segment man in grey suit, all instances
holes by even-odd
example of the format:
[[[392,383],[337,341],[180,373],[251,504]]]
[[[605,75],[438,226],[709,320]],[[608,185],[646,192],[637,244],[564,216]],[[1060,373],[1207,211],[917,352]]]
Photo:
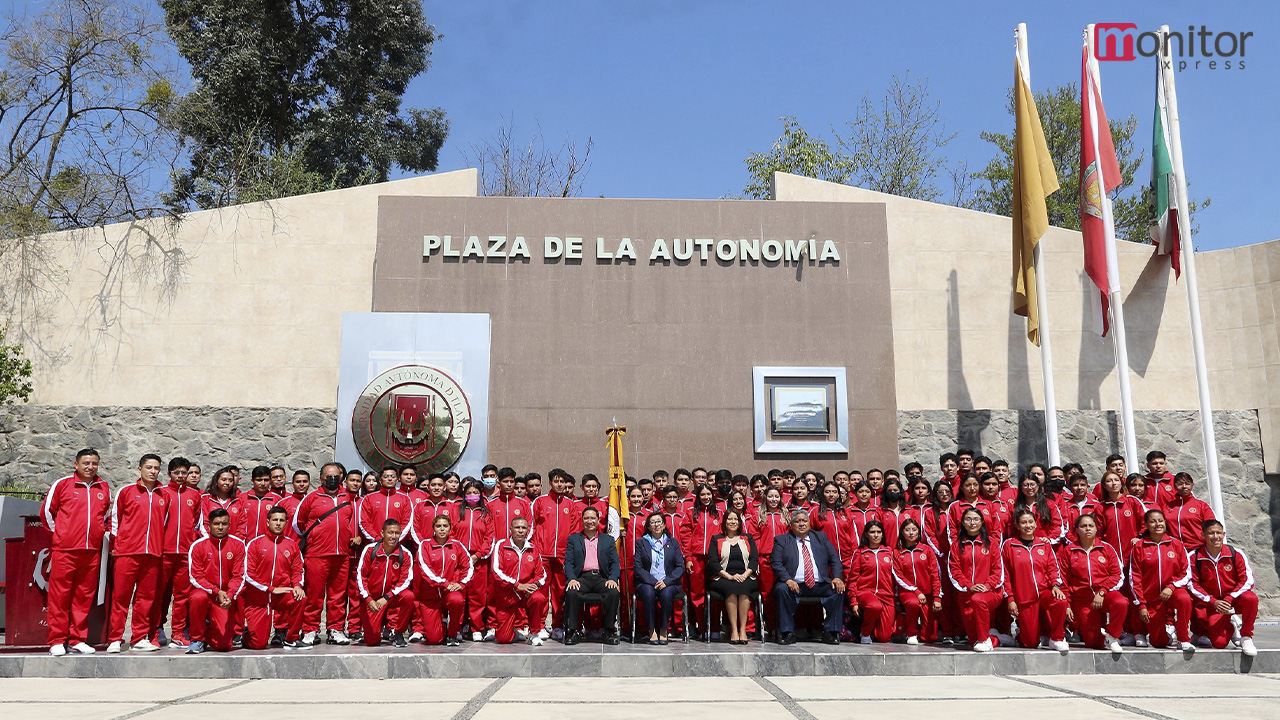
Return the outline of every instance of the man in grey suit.
[[[619,644],[617,628],[619,597],[620,562],[614,538],[606,533],[599,532],[600,515],[595,507],[587,507],[582,512],[582,532],[568,536],[564,565],[566,581],[565,645],[576,645],[580,640],[579,613],[584,595],[594,593],[602,598],[604,610],[605,643],[611,645]]]
[[[799,597],[819,597],[825,613],[824,627],[821,642],[834,645],[839,644],[839,634],[842,627],[845,585],[842,579],[842,561],[838,552],[823,532],[810,529],[810,516],[805,510],[796,510],[791,513],[789,532],[776,536],[771,557],[771,564],[775,578],[774,593],[777,605],[780,644],[794,644],[794,619]]]

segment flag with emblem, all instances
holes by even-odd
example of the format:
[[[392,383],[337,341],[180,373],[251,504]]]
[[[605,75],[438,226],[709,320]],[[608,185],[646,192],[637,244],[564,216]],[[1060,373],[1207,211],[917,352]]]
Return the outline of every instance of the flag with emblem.
[[[1085,271],[1097,289],[1093,303],[1094,331],[1104,338],[1110,330],[1109,295],[1120,291],[1118,275],[1107,255],[1114,254],[1115,233],[1111,202],[1107,194],[1121,184],[1121,174],[1108,122],[1104,111],[1096,61],[1087,42],[1083,52],[1081,96],[1080,215],[1085,255]]]
[[[623,469],[623,454],[621,439],[625,434],[627,427],[614,425],[606,429],[607,441],[607,446],[609,453],[609,475],[610,479],[609,496],[609,506],[617,515],[619,531],[616,539],[621,554],[622,530],[626,528],[629,517],[625,477]]]

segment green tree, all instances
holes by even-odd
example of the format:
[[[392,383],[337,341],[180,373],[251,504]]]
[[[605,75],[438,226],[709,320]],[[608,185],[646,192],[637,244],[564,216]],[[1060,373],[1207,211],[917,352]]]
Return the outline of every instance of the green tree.
[[[794,117],[787,117],[783,119],[783,134],[766,153],[751,152],[746,159],[750,179],[744,190],[744,195],[749,198],[766,199],[772,196],[774,172],[784,172],[837,183],[847,183],[852,171],[851,159],[833,150],[828,142],[805,131]]]
[[[1036,106],[1044,129],[1049,151],[1054,161],[1060,188],[1046,200],[1050,225],[1071,229],[1080,229],[1079,181],[1080,125],[1081,110],[1079,86],[1073,83],[1035,94]],[[1155,215],[1155,202],[1148,183],[1134,188],[1135,177],[1143,162],[1144,151],[1137,149],[1134,136],[1139,122],[1132,114],[1122,120],[1108,118],[1121,173],[1121,184],[1108,194],[1113,203],[1117,238],[1136,242],[1149,242],[1148,229]],[[1012,211],[1013,134],[983,131],[980,137],[996,146],[996,155],[982,171],[972,176],[987,184],[975,192],[975,209],[1010,216]],[[1207,198],[1204,202],[1189,201],[1192,214],[1210,204]],[[1011,117],[1014,111],[1011,94],[1007,107]]]
[[[4,345],[5,333],[0,328],[0,405],[11,404],[15,398],[21,399],[24,403],[28,401],[33,390],[30,380],[33,371],[31,361],[23,357],[21,345]]]
[[[427,69],[436,30],[426,22],[420,3],[397,0],[297,0],[287,3],[264,0],[162,0],[169,31],[196,81],[196,89],[181,98],[170,117],[190,151],[190,166],[175,174],[170,202],[180,207],[217,207],[274,196],[385,181],[394,165],[410,171],[434,171],[449,126],[442,109],[401,109],[401,99],[410,81]]]

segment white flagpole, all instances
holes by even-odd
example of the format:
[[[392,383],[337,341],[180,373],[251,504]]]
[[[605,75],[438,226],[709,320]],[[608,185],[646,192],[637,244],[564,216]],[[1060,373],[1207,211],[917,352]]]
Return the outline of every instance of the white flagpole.
[[[1035,287],[1038,322],[1039,346],[1045,407],[1046,443],[1048,462],[1051,467],[1061,465],[1060,456],[1052,358],[1048,327],[1047,293],[1046,289],[1042,247],[1043,236],[1037,241],[1033,255],[1035,274]],[[1029,89],[1031,89],[1026,23],[1019,23],[1016,30],[1017,48],[1021,74]]]
[[[1190,222],[1186,180],[1182,152],[1174,76],[1170,66],[1161,66],[1159,74],[1165,91],[1171,155],[1177,195],[1178,223],[1182,257],[1182,269],[1185,274],[1200,410],[1200,418],[1209,492],[1209,503],[1216,517],[1225,524],[1216,440],[1205,356],[1193,243]],[[1158,62],[1171,63],[1167,40]],[[1167,38],[1169,29],[1167,25],[1160,27],[1160,38]]]
[[[1099,127],[1097,110],[1094,99],[1094,94],[1091,89],[1088,94],[1092,119],[1091,130],[1094,156],[1099,162],[1100,199],[1105,233],[1105,245],[1108,280],[1108,293],[1111,315],[1111,332],[1121,400],[1121,416],[1126,466],[1132,473],[1139,468],[1138,454],[1131,393],[1125,329],[1112,204],[1108,194],[1101,168],[1101,158],[1098,139]],[[1100,74],[1093,47],[1094,25],[1090,24],[1086,27],[1085,36],[1090,74],[1100,90]]]

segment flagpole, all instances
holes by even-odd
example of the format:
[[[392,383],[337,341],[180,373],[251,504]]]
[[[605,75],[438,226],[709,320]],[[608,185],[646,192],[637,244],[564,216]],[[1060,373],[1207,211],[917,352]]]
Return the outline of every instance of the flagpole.
[[[1164,85],[1169,124],[1171,159],[1174,171],[1177,196],[1178,231],[1181,238],[1182,265],[1185,274],[1200,411],[1200,417],[1209,493],[1209,503],[1216,517],[1225,524],[1218,456],[1204,348],[1194,251],[1191,234],[1186,178],[1183,162],[1174,76],[1170,68],[1161,67],[1159,74]],[[1168,44],[1165,40],[1159,62],[1170,62]],[[1160,27],[1160,38],[1168,38],[1168,25]]]
[[[1134,424],[1125,329],[1112,204],[1100,169],[1100,197],[1105,235],[1104,240],[1108,279],[1108,296],[1112,318],[1111,327],[1112,339],[1120,393],[1122,430],[1126,466],[1131,473],[1139,469],[1136,435]],[[1098,85],[1100,95],[1100,77],[1093,48],[1094,24],[1088,24],[1085,33],[1085,42],[1088,49],[1087,56],[1092,78]],[[1098,142],[1098,114],[1094,105],[1094,95],[1091,89],[1088,96],[1092,118],[1091,131],[1095,158],[1101,158]]]
[[[1033,252],[1039,345],[1045,408],[1045,425],[1047,454],[1050,467],[1061,465],[1060,458],[1055,388],[1054,390],[1052,357],[1048,326],[1047,295],[1042,248],[1043,237],[1036,242]],[[1019,23],[1016,30],[1017,49],[1024,79],[1030,90],[1029,60],[1026,23]]]

